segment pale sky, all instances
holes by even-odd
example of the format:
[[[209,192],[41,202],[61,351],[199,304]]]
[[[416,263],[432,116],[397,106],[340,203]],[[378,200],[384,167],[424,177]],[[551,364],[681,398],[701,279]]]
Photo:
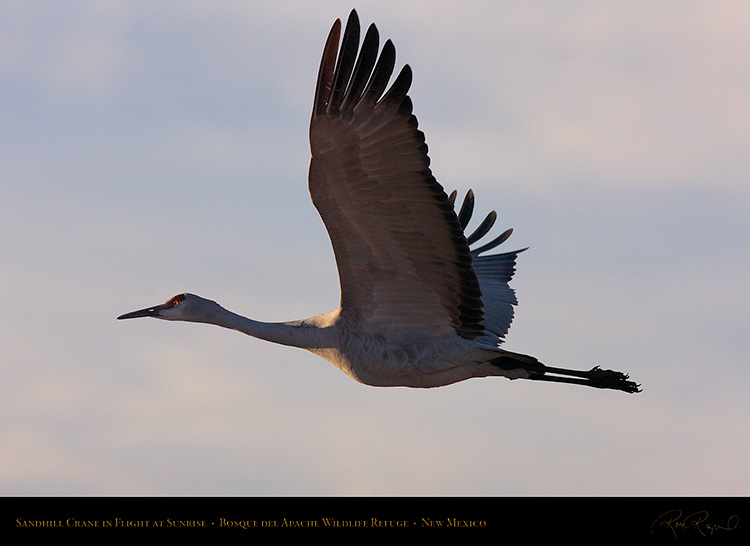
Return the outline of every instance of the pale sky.
[[[102,2],[4,1],[0,21],[0,231],[0,495],[747,495],[750,490],[750,413],[748,365],[750,236],[750,8],[746,2],[360,1]],[[412,65],[414,111],[427,138],[434,174],[448,191],[475,189],[478,213],[498,211],[498,229],[516,229],[503,249],[531,248],[519,257],[514,285],[520,302],[505,348],[537,356],[548,365],[588,369],[596,365],[627,372],[644,387],[639,395],[535,382],[484,378],[437,389],[375,388],[357,384],[326,362],[302,350],[276,346],[212,326],[151,320],[116,321],[117,316],[189,290],[241,314],[268,321],[300,319],[338,306],[338,283],[330,242],[307,193],[307,128],[320,54],[330,26],[353,7],[396,45],[398,65]]]

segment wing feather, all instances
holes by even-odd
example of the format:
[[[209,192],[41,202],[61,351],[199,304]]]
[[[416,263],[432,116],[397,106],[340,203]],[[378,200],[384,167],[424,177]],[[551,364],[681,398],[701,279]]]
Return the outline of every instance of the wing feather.
[[[405,65],[386,92],[395,64],[395,47],[387,40],[378,58],[378,32],[371,24],[358,55],[359,24],[356,12],[351,12],[337,58],[341,22],[336,21],[328,38],[321,63],[310,129],[312,158],[309,179],[311,197],[325,224],[332,242],[341,284],[341,316],[372,323],[417,326],[435,333],[455,332],[472,340],[485,334],[481,293],[466,239],[449,199],[430,171],[425,140],[412,113],[412,104],[407,94],[412,80],[411,68]]]
[[[514,306],[518,303],[514,290],[508,285],[515,271],[515,264],[518,254],[526,249],[486,256],[481,254],[497,246],[508,238],[514,230],[508,229],[492,241],[477,248],[472,248],[473,266],[477,276],[484,306],[484,317],[485,335],[477,341],[481,346],[496,347],[501,344],[510,327],[514,317]],[[467,239],[470,245],[476,243],[489,232],[497,218],[496,211],[491,211]],[[475,199],[473,192],[469,189],[458,214],[463,229],[466,230],[473,213]],[[453,191],[449,199],[454,205],[457,192]]]

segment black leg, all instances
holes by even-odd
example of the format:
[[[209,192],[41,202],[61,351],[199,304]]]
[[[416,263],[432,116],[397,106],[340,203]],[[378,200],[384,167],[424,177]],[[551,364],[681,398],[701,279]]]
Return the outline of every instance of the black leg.
[[[516,369],[521,368],[527,370],[530,375],[528,379],[552,382],[557,382],[587,386],[597,388],[618,390],[630,393],[636,393],[641,392],[640,385],[630,380],[628,375],[617,371],[603,369],[597,366],[588,371],[573,370],[546,366],[532,357],[511,353],[492,360],[493,364],[505,369]]]
[[[531,373],[529,379],[536,380],[560,382],[576,384],[598,388],[619,390],[629,393],[636,393],[641,392],[641,386],[630,380],[628,375],[620,372],[602,369],[598,366],[586,372],[546,367],[543,371],[533,370],[529,370]]]

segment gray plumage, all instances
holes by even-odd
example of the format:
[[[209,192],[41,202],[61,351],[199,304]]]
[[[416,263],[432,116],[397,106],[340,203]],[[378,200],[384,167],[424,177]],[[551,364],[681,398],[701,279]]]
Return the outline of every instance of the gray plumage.
[[[308,191],[330,235],[339,275],[342,297],[337,310],[307,319],[282,323],[264,323],[237,315],[214,302],[191,294],[179,294],[164,304],[122,315],[120,319],[149,316],[162,319],[210,323],[234,329],[261,339],[306,349],[328,360],[357,381],[374,386],[436,387],[475,377],[498,376],[570,383],[635,392],[640,389],[622,373],[598,368],[580,371],[545,366],[533,357],[503,350],[500,346],[511,325],[516,297],[509,285],[520,250],[490,255],[485,254],[509,238],[511,229],[482,245],[498,217],[493,210],[471,234],[465,235],[474,210],[474,194],[469,190],[458,213],[455,209],[456,191],[448,196],[432,174],[423,133],[419,129],[408,93],[412,78],[410,66],[404,66],[388,88],[395,65],[395,47],[387,40],[379,54],[379,31],[372,24],[359,47],[360,26],[356,11],[351,11],[339,49],[341,22],[336,20],[327,39],[319,71],[310,126],[311,159]]]

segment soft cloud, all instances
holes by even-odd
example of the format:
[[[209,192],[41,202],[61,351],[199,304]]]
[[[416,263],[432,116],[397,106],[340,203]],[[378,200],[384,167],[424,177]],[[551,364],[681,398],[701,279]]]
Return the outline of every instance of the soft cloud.
[[[207,326],[114,320],[118,314],[159,302],[184,289],[200,293],[242,313],[270,320],[299,318],[335,308],[339,296],[331,246],[306,192],[307,122],[321,46],[334,17],[346,17],[351,6],[344,3],[238,2],[11,4],[0,25],[9,40],[0,55],[4,103],[0,160],[5,176],[0,203],[0,288],[3,359],[0,488],[5,494],[534,495],[732,495],[747,492],[746,465],[750,447],[739,431],[750,415],[742,369],[747,321],[742,302],[747,265],[748,200],[747,20],[743,3],[662,3],[362,2],[359,11],[365,25],[373,19],[416,73],[412,96],[431,151],[435,173],[448,188],[476,188],[480,212],[494,207],[518,246],[532,246],[520,259],[516,283],[521,303],[507,346],[555,364],[585,367],[600,364],[629,371],[646,389],[638,397],[502,380],[473,381],[438,390],[376,389],[358,385],[315,356]]]

